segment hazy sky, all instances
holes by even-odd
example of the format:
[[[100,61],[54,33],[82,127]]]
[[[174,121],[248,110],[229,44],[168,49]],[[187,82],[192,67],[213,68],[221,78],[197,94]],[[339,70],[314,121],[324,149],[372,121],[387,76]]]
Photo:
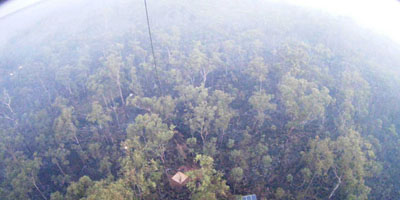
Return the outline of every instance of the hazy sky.
[[[326,11],[332,14],[342,16],[348,16],[354,19],[358,23],[363,26],[374,30],[385,35],[390,37],[396,41],[400,44],[400,1],[396,0],[286,0],[286,1],[297,5],[304,6]]]
[[[361,25],[372,29],[389,37],[396,41],[400,44],[400,1],[396,0],[283,0],[289,3],[325,11],[335,15],[348,16],[352,18]],[[11,0],[1,6],[0,7],[0,18],[1,18],[17,10],[43,0]],[[71,0],[71,2],[77,1],[79,0]],[[147,0],[150,1],[157,1],[155,0]],[[281,0],[274,0],[277,1],[283,1]]]

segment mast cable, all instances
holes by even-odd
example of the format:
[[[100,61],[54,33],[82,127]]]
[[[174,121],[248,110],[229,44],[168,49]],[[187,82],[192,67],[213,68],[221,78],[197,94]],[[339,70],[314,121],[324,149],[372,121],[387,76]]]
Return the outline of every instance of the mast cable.
[[[147,4],[147,2],[148,1],[144,0],[145,9],[146,13],[147,24],[150,41],[152,54],[153,58],[154,66],[154,68],[156,76],[158,87],[160,91],[160,95],[162,95],[162,91],[161,84],[159,77],[157,68],[157,64],[154,50],[153,41],[151,31],[149,19]]]

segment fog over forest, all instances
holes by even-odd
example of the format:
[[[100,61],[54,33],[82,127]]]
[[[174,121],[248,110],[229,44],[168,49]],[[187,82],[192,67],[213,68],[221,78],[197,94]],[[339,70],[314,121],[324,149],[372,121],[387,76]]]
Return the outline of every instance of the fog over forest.
[[[368,199],[389,200],[400,199],[400,45],[387,37],[360,26],[348,17],[332,16],[322,11],[271,0],[224,0],[216,1],[160,0],[147,2],[154,52],[153,57],[143,0],[89,1],[43,0],[23,9],[4,14],[1,6],[11,5],[12,1],[0,4],[0,200],[43,200],[123,200],[180,199],[184,200],[241,199],[247,195],[256,195],[258,199],[310,199],[359,200]]]

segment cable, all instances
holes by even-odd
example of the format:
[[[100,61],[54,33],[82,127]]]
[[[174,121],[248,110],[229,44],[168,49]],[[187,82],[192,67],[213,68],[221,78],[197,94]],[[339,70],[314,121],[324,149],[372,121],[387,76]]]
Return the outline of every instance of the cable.
[[[154,69],[156,74],[156,78],[158,83],[158,87],[160,91],[161,96],[162,94],[161,83],[158,75],[157,64],[154,50],[152,37],[150,25],[148,11],[147,5],[147,1],[145,0],[144,1],[144,2],[146,14],[147,23],[149,36],[150,40],[152,55],[153,55]]]

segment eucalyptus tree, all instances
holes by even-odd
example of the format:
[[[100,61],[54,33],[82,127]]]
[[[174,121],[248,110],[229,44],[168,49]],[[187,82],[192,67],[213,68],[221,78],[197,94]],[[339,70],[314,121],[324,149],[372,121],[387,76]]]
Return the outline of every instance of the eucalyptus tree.
[[[200,163],[200,168],[192,171],[188,172],[188,176],[191,178],[187,186],[191,192],[191,199],[195,200],[206,199],[228,199],[228,195],[229,186],[226,185],[226,181],[223,178],[223,174],[214,169],[214,162],[213,158],[208,156],[199,154],[195,157],[195,161]]]
[[[122,145],[122,149],[127,153],[121,161],[121,165],[122,167],[121,172],[123,175],[122,180],[126,181],[133,191],[134,195],[139,198],[142,198],[153,195],[157,188],[162,186],[158,184],[161,181],[164,170],[166,160],[165,156],[166,146],[172,138],[174,134],[175,125],[168,125],[162,122],[161,118],[155,114],[146,114],[137,116],[134,124],[128,125],[127,132],[127,139],[121,143]]]

